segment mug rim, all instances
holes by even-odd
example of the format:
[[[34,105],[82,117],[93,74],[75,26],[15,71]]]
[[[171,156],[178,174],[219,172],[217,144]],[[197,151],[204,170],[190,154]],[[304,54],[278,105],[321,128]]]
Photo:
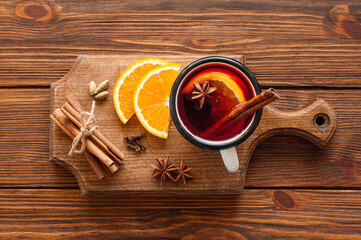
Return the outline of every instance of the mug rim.
[[[179,115],[177,111],[176,102],[178,94],[178,90],[186,75],[192,70],[198,66],[203,64],[215,62],[219,62],[229,64],[235,67],[245,74],[249,80],[256,94],[257,95],[261,93],[261,88],[258,82],[255,77],[248,68],[238,61],[234,59],[229,58],[220,56],[212,56],[199,59],[191,63],[183,69],[176,79],[172,87],[169,101],[170,105],[169,104],[172,119],[179,133],[187,140],[193,144],[201,148],[212,150],[221,150],[230,148],[238,145],[246,140],[254,131],[257,127],[260,121],[262,115],[263,109],[258,110],[255,114],[253,119],[247,128],[233,141],[228,142],[222,144],[222,142],[229,140],[210,140],[208,141],[217,144],[213,144],[207,143],[207,139],[203,142],[201,142],[189,132],[181,121]]]

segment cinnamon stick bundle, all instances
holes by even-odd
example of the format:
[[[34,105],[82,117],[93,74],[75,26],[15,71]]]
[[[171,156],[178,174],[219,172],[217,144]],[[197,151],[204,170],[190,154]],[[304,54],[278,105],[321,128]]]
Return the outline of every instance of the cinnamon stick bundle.
[[[99,130],[95,129],[91,135],[90,134],[90,139],[95,143],[107,153],[120,164],[124,158],[124,154],[122,152],[119,157],[112,152],[108,146],[111,144],[113,147],[112,143],[108,142],[109,140],[104,137],[100,132]],[[77,127],[81,128],[81,122],[80,124],[81,118],[81,114],[74,109],[69,103],[65,103],[62,108],[61,110],[67,118],[68,117]],[[105,139],[106,141],[103,140]]]
[[[95,157],[86,150],[85,150],[84,154],[86,158],[92,169],[100,180],[104,179],[107,175],[104,169]],[[52,119],[56,125],[66,134],[72,139],[74,139],[75,136],[71,134],[69,130],[61,123],[58,121],[56,117],[52,114],[50,116],[51,121]]]
[[[99,139],[103,144],[104,142],[104,146],[106,146],[107,150],[106,149],[107,152],[111,151],[116,157],[117,162],[120,163],[121,163],[122,160],[124,160],[124,156],[123,152],[122,152],[110,142],[107,138],[102,135],[100,131],[96,129],[93,133],[94,133],[94,136]],[[84,111],[82,107],[79,103],[74,97],[73,95],[67,95],[66,98],[68,102],[73,108],[73,109],[77,111],[78,115],[77,119],[78,119],[79,122],[80,113]],[[86,118],[88,117],[86,116],[85,116]]]
[[[124,154],[96,129],[90,135],[85,141],[86,150],[84,154],[91,167],[99,179],[101,180],[117,171],[124,158]],[[67,96],[68,102],[64,104],[61,109],[57,109],[52,113],[50,117],[70,138],[74,139],[79,134],[82,118],[81,114],[84,110],[76,99],[72,96]],[[88,116],[84,115],[86,121]],[[90,126],[91,129],[94,126]]]
[[[231,122],[238,121],[243,119],[251,115],[258,110],[262,108],[268,104],[280,98],[278,93],[275,89],[271,88],[245,102],[238,105],[222,118],[205,131],[205,136],[209,136],[209,135],[218,131],[223,127]]]

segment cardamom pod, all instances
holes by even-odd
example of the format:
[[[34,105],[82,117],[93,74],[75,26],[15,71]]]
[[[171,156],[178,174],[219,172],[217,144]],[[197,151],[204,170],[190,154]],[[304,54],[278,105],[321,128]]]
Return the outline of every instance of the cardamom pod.
[[[107,91],[103,91],[101,92],[96,95],[95,94],[95,98],[99,100],[104,99],[109,95],[109,92]]]
[[[109,80],[106,80],[104,81],[98,85],[98,87],[96,89],[95,94],[97,94],[105,90],[106,90],[109,85]]]
[[[96,91],[96,87],[97,89],[95,82],[93,81],[91,81],[89,85],[89,91],[91,95],[94,95]]]

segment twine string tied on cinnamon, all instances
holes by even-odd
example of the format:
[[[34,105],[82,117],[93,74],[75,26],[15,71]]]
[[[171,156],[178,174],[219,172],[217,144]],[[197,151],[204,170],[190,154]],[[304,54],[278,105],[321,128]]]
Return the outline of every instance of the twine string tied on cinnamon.
[[[69,156],[73,156],[74,152],[76,154],[80,154],[84,152],[86,148],[85,139],[90,136],[97,127],[96,124],[95,126],[96,121],[94,114],[95,105],[95,101],[93,101],[92,105],[91,112],[82,111],[81,116],[81,123],[80,130],[78,134],[73,140],[72,144],[71,149],[69,152]],[[94,125],[91,129],[88,129],[91,124],[95,124]],[[89,116],[86,120],[85,115]]]

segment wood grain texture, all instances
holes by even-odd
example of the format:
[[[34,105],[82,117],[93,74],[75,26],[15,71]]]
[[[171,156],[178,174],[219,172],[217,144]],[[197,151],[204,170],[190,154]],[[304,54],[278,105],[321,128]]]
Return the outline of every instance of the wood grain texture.
[[[0,191],[0,203],[1,225],[0,238],[7,239],[103,239],[209,239],[217,237],[221,239],[361,239],[361,233],[359,223],[361,216],[361,192],[356,190],[326,190],[322,191],[308,190],[246,190],[243,196],[221,196],[177,197],[165,196],[161,197],[141,196],[98,198],[85,198],[80,196],[78,190],[9,190]]]
[[[361,102],[361,90],[279,90],[282,99],[272,104],[275,108],[285,111],[295,111],[306,107],[318,97],[325,99],[333,106],[338,116],[338,131],[326,149],[320,150],[312,144],[301,138],[289,136],[278,136],[267,139],[256,148],[251,158],[246,177],[245,187],[306,187],[359,188],[361,179],[361,160],[360,143],[361,107],[357,104],[350,108],[350,102]],[[49,140],[49,89],[2,89],[1,94],[6,97],[0,99],[0,126],[1,132],[0,136],[1,146],[0,150],[1,162],[0,187],[77,187],[76,181],[67,170],[48,162]],[[19,97],[26,101],[18,102]],[[8,131],[16,132],[18,134],[12,134]],[[25,132],[18,131],[19,128]]]
[[[204,2],[184,1],[172,1],[171,5],[168,1],[144,2],[124,1],[103,1],[91,2],[38,0],[25,3],[0,1],[0,86],[46,86],[59,79],[67,73],[74,63],[77,55],[105,53],[112,54],[150,54],[181,54],[234,55],[243,54],[247,56],[247,64],[262,84],[269,86],[335,86],[360,87],[361,65],[360,55],[361,51],[360,41],[356,38],[361,31],[357,26],[354,31],[356,37],[351,37],[344,32],[350,24],[346,25],[331,16],[330,11],[340,5],[340,1],[319,1],[311,4],[306,1],[290,1],[284,0],[276,3],[264,0],[250,1],[208,1]],[[349,7],[349,17],[359,24],[359,16],[361,8],[357,1],[343,1],[342,4]]]
[[[10,1],[0,0],[0,239],[155,239],[208,239],[214,237],[232,239],[360,239],[360,190],[321,190],[326,188],[343,189],[360,189],[361,175],[360,127],[361,123],[361,81],[360,0],[278,1],[261,0],[157,1],[116,1],[38,0]],[[38,188],[78,188],[75,179],[67,170],[48,162],[49,96],[49,85],[62,77],[70,70],[79,54],[160,54],[247,55],[247,65],[263,86],[280,87],[283,99],[273,105],[281,110],[290,111],[302,109],[319,97],[325,98],[335,109],[339,117],[339,128],[329,146],[321,151],[304,139],[285,135],[268,138],[255,149],[247,171],[245,196],[168,197],[138,196],[125,198],[82,198],[78,189],[64,190],[42,190]],[[311,188],[317,190],[253,189],[248,188]]]
[[[108,101],[97,102],[96,119],[101,130],[117,146],[125,153],[126,157],[118,172],[111,177],[102,181],[98,180],[85,160],[83,155],[70,157],[68,153],[72,142],[54,122],[50,126],[50,152],[51,160],[69,169],[76,178],[83,194],[100,194],[104,193],[121,194],[128,194],[134,192],[150,192],[154,193],[171,192],[179,194],[193,194],[216,193],[231,194],[243,192],[245,175],[249,160],[253,151],[260,142],[271,136],[279,134],[291,134],[303,137],[322,148],[331,140],[337,128],[337,117],[332,107],[323,100],[318,100],[308,107],[297,112],[285,113],[268,106],[264,108],[262,119],[254,133],[243,143],[237,147],[238,156],[240,164],[239,171],[228,172],[224,166],[218,151],[208,151],[197,147],[189,143],[180,135],[172,122],[169,128],[169,135],[166,141],[147,134],[144,140],[149,148],[143,153],[136,153],[132,150],[127,149],[126,144],[123,140],[124,136],[138,135],[145,130],[135,117],[125,125],[121,124],[115,112],[112,101],[108,99]],[[146,57],[140,56],[129,57],[122,55],[104,55],[100,56],[82,55],[68,74],[60,80],[52,84],[51,96],[51,113],[65,104],[65,96],[72,95],[85,106],[91,104],[92,100],[88,90],[89,81],[99,82],[105,79],[110,80],[109,89],[111,93],[120,72],[124,71],[133,63]],[[193,180],[188,185],[169,183],[160,186],[158,181],[146,181],[147,176],[151,176],[153,170],[149,165],[154,163],[156,157],[164,158],[168,154],[173,162],[182,159],[192,167]],[[188,63],[202,57],[192,55],[180,57],[169,56],[165,55],[161,58],[171,63],[180,64],[182,70]],[[321,113],[328,119],[326,129],[315,125],[315,117]],[[234,59],[243,59],[238,56]]]
[[[74,177],[61,167],[55,165],[47,161],[49,154],[49,114],[50,94],[49,89],[37,89],[0,89],[0,95],[2,96],[0,100],[0,160],[0,187],[59,187],[59,183],[65,187],[74,187]]]
[[[350,39],[360,39],[361,37],[361,25],[358,21],[358,17],[357,15],[350,12],[350,9],[348,5],[338,5],[336,6],[330,10],[330,18],[334,25],[334,30],[340,34]]]

